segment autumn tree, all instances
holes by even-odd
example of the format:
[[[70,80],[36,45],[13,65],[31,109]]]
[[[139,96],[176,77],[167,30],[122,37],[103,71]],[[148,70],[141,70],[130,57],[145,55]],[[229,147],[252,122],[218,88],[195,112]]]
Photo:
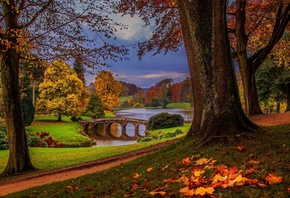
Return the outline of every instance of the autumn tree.
[[[113,107],[117,105],[118,105],[119,98],[118,98],[121,91],[121,83],[115,80],[111,72],[103,70],[104,71],[99,72],[95,80],[95,88],[96,92],[101,99],[104,107],[107,110],[112,110]]]
[[[127,49],[123,46],[112,44],[107,40],[114,38],[114,32],[123,26],[115,22],[108,17],[111,10],[109,1],[82,0],[77,2],[68,0],[51,0],[29,1],[22,0],[18,1],[12,0],[6,0],[0,2],[0,49],[1,71],[3,90],[3,97],[6,127],[9,143],[9,156],[7,164],[3,174],[16,174],[34,169],[31,163],[28,150],[26,137],[21,110],[19,83],[19,62],[22,57],[22,49],[29,48],[31,53],[37,55],[40,59],[50,61],[56,58],[68,61],[75,58],[80,55],[86,66],[93,67],[99,67],[106,64],[106,60],[111,59],[115,61],[127,54]],[[19,42],[24,39],[27,42]]]
[[[158,53],[161,49],[174,50],[176,46],[176,41],[183,38],[189,64],[194,102],[194,118],[188,136],[194,135],[207,141],[214,137],[223,137],[232,134],[238,134],[258,131],[259,127],[250,121],[244,113],[241,106],[236,81],[235,72],[232,60],[229,40],[227,32],[227,23],[226,16],[227,0],[213,1],[215,0],[195,0],[191,1],[185,0],[179,0],[177,5],[175,1],[158,1],[160,5],[156,1],[147,4],[148,10],[143,6],[142,12],[138,14],[145,18],[152,17],[159,26],[153,33],[152,40],[148,42],[151,46],[144,51],[141,45],[141,53],[156,47]],[[127,13],[133,14],[136,9],[142,5],[139,1],[133,5],[128,5],[124,0],[121,6],[121,10],[127,6],[131,9],[125,9]],[[179,16],[173,15],[169,18],[176,20],[170,23],[165,17],[176,10],[179,11]],[[151,42],[159,32],[161,36],[161,42]],[[174,30],[181,24],[182,32]],[[164,11],[163,15],[159,15],[160,10]],[[163,28],[163,33],[158,31]],[[172,24],[176,24],[175,28]],[[166,46],[162,45],[166,42]]]
[[[57,121],[61,121],[61,116],[64,115],[71,116],[75,116],[79,115],[85,111],[88,101],[89,92],[84,86],[82,81],[78,77],[76,73],[69,65],[62,61],[54,61],[46,70],[44,76],[43,82],[40,83],[39,88],[39,97],[37,100],[36,105],[37,111],[42,113],[49,114],[53,113],[58,117]]]
[[[282,37],[290,19],[290,2],[287,0],[272,1],[268,0],[259,1],[255,0],[236,0],[235,2],[229,11],[229,30],[232,39],[232,50],[233,50],[239,65],[243,84],[246,110],[247,114],[255,114],[262,113],[258,101],[255,78],[255,72],[265,60]]]

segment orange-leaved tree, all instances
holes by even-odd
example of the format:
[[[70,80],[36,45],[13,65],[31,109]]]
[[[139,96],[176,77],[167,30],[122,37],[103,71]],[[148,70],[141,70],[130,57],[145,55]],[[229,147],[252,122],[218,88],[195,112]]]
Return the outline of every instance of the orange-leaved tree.
[[[113,107],[118,105],[119,99],[120,98],[118,98],[121,92],[121,83],[115,80],[112,73],[108,71],[102,70],[104,71],[99,72],[97,76],[96,75],[95,85],[94,83],[96,92],[101,99],[102,102],[105,109],[108,110],[112,110]]]
[[[6,168],[3,172],[4,175],[15,174],[34,169],[30,159],[20,103],[19,76],[19,62],[22,57],[22,53],[23,49],[30,49],[30,53],[36,55],[41,59],[50,60],[61,59],[69,61],[73,58],[80,57],[83,61],[84,66],[99,67],[106,64],[105,60],[110,59],[117,60],[128,52],[124,46],[119,46],[114,44],[110,44],[108,40],[114,38],[114,32],[122,25],[115,22],[107,16],[111,10],[108,1],[83,0],[78,2],[70,0],[41,0],[37,1],[15,0],[6,0],[0,2],[0,49],[1,71],[3,90],[3,100],[6,126],[9,145],[9,156]]]

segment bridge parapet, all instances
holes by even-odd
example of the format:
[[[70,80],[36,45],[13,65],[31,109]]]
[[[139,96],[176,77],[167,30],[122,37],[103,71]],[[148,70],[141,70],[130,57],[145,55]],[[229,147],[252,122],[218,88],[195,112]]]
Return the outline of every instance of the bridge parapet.
[[[79,123],[83,128],[84,132],[87,134],[91,137],[96,139],[113,140],[135,140],[139,138],[139,137],[143,137],[146,136],[146,131],[148,123],[148,121],[146,120],[137,119],[129,118],[99,118],[101,119],[96,119],[83,121],[79,121]],[[117,136],[113,135],[112,131],[112,127],[113,123],[117,123],[121,128],[121,132],[120,136]],[[128,135],[127,130],[126,128],[128,124],[132,124],[134,127],[134,132],[133,136]],[[143,136],[140,132],[140,126],[144,126],[144,134]],[[101,131],[102,129],[103,133]]]

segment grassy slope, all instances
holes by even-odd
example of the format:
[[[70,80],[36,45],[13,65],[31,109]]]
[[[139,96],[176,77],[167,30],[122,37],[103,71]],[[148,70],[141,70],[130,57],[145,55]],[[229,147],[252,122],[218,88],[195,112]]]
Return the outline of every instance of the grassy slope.
[[[80,142],[84,142],[89,140],[90,139],[78,133],[81,129],[80,125],[76,122],[74,122],[70,121],[69,117],[63,117],[63,121],[60,122],[56,121],[56,118],[52,116],[37,116],[34,122],[30,126],[26,127],[27,132],[30,133],[35,133],[43,131],[48,132],[49,132],[49,136],[51,136],[54,140],[58,140],[59,142],[67,144]]]
[[[104,146],[100,147],[78,148],[30,148],[30,153],[33,164],[42,171],[50,170],[60,168],[67,166],[88,162],[124,153],[131,151],[138,150],[168,140],[167,138],[162,140],[142,143],[138,143],[129,145],[119,146]],[[163,129],[155,130],[149,133],[158,134],[161,130],[162,133],[173,132],[178,128],[182,130],[185,134],[188,130],[190,125],[186,124],[185,126],[172,128],[168,129]],[[0,150],[0,172],[3,171],[7,163],[8,155],[8,151]],[[54,118],[48,117],[47,120],[53,119]],[[182,138],[182,135],[177,136]],[[46,126],[40,125],[44,128]]]
[[[191,175],[192,166],[186,166],[181,163],[182,159],[189,157],[198,156],[198,158],[206,157],[208,158],[212,157],[217,160],[216,165],[224,164],[229,167],[236,167],[240,170],[246,171],[256,166],[255,172],[246,176],[250,178],[257,178],[268,186],[266,187],[251,187],[247,185],[232,187],[225,189],[218,189],[213,193],[217,197],[238,197],[242,198],[247,197],[289,197],[290,177],[290,150],[289,137],[290,125],[283,126],[267,127],[268,133],[260,135],[258,134],[253,139],[243,140],[231,145],[212,145],[197,149],[193,149],[194,140],[183,140],[176,144],[168,147],[149,155],[133,161],[108,170],[75,179],[34,188],[18,193],[14,194],[8,197],[24,197],[28,196],[39,197],[106,197],[149,197],[149,192],[154,190],[166,192],[165,197],[180,197],[179,190],[185,186],[182,182],[172,182],[164,183],[165,179],[171,179],[175,180],[179,178],[183,175]],[[283,177],[282,183],[273,185],[268,185],[265,178],[268,173],[274,173]],[[239,151],[235,146],[245,146],[245,149]],[[249,164],[250,159],[260,163],[257,164]],[[133,178],[136,172],[140,175],[138,178]],[[153,168],[151,172],[145,171],[149,168]]]

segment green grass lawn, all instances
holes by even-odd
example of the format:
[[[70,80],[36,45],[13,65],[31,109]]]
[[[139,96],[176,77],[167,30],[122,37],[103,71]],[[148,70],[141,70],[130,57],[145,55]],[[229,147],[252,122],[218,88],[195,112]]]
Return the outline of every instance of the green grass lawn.
[[[132,99],[134,97],[132,96],[127,96],[123,97],[119,97],[119,105],[126,101],[128,101]]]
[[[266,198],[275,197],[282,198],[290,197],[290,139],[289,137],[290,125],[267,127],[267,133],[263,134],[256,134],[250,139],[240,139],[228,145],[210,145],[198,148],[192,148],[196,140],[187,138],[181,140],[177,143],[151,154],[113,168],[93,174],[70,180],[34,188],[8,196],[9,197],[117,197],[159,197],[181,197],[181,189],[185,192],[189,192],[189,189],[197,190],[193,193],[213,193],[214,197],[233,198],[231,197],[242,198],[249,197],[258,198],[262,197]],[[214,191],[208,190],[214,181],[224,184],[222,188],[220,183],[215,183]],[[269,181],[269,173],[278,177]],[[231,176],[219,177],[214,177],[218,174],[225,174]],[[256,183],[247,184],[245,177],[249,181],[256,181]],[[226,181],[232,181],[227,184]]]
[[[30,148],[30,153],[33,165],[39,169],[39,171],[45,171],[64,167],[78,164],[92,161],[121,154],[140,149],[166,141],[167,139],[162,139],[162,140],[139,143],[129,145],[117,146],[86,147],[84,148]],[[51,134],[57,133],[62,130],[57,128],[57,124],[65,127],[60,127],[65,131],[64,134],[67,134],[67,137],[63,137],[68,140],[70,138],[68,134],[74,134],[70,136],[75,136],[75,129],[73,133],[65,130],[72,128],[77,127],[77,123],[70,122],[68,118],[64,118],[62,123],[54,121],[54,117],[48,117],[37,117],[34,124],[30,128],[30,133],[39,131],[43,131],[43,128],[51,129],[50,135]],[[152,134],[174,132],[178,128],[182,130],[184,134],[189,130],[190,125],[185,125],[185,126],[166,129],[155,130],[151,132]],[[8,156],[8,150],[0,150],[0,172],[2,172],[7,164]],[[61,137],[61,135],[56,135],[57,137]],[[183,135],[179,135],[178,138],[182,136]],[[36,127],[39,125],[39,128]]]
[[[169,103],[169,104],[165,106],[168,108],[172,108],[181,109],[185,109],[190,108],[190,104],[188,103]]]
[[[48,132],[49,134],[53,139],[65,144],[80,143],[85,142],[90,140],[89,138],[82,135],[77,132],[81,130],[81,126],[76,122],[72,122],[69,117],[67,117],[63,116],[62,121],[58,122],[55,117],[51,116],[36,116],[35,120],[34,121],[30,126],[26,127],[26,131],[30,134],[40,132]]]

